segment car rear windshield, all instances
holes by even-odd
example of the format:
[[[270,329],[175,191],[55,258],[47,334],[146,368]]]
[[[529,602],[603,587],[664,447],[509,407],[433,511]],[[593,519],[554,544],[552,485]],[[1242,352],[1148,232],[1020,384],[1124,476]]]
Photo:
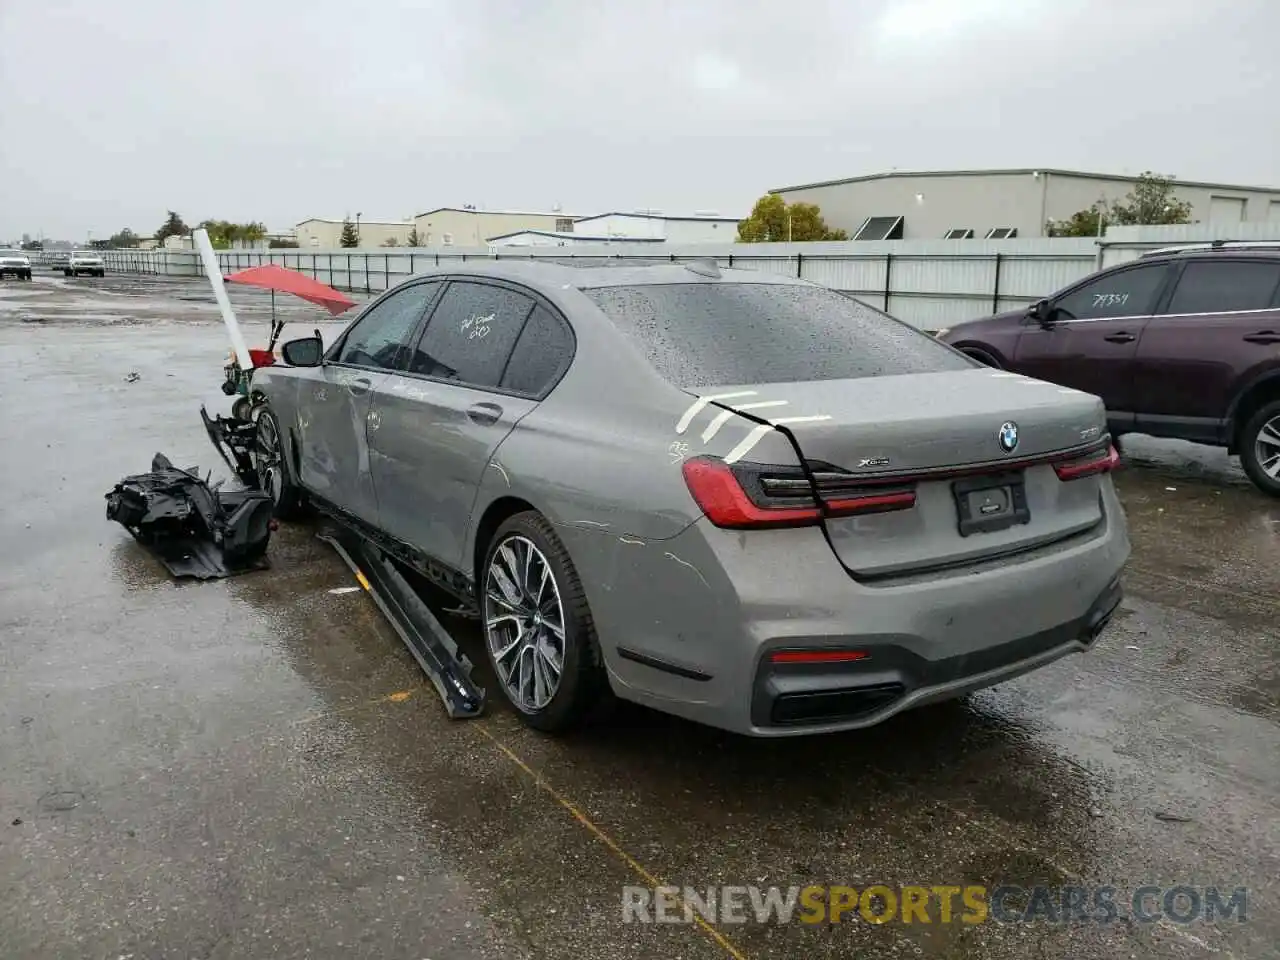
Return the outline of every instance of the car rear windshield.
[[[938,341],[850,297],[824,287],[785,284],[712,282],[587,288],[582,290],[670,383],[687,388],[744,384],[777,383],[857,378],[970,369],[974,364]]]

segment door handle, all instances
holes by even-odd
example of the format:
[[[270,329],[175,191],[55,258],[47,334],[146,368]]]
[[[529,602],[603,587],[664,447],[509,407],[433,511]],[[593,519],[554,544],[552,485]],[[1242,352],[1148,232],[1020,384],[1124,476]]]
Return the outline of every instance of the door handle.
[[[348,389],[353,396],[360,396],[368,392],[371,387],[371,380],[366,378],[358,378],[351,381],[347,384]]]
[[[474,405],[467,410],[467,416],[474,422],[481,425],[493,425],[502,415],[503,409],[494,403],[482,402]]]
[[[1133,334],[1122,331],[1105,336],[1104,340],[1114,343],[1128,343],[1133,342],[1136,338]]]
[[[1253,334],[1245,335],[1242,339],[1247,342],[1262,344],[1273,344],[1280,343],[1280,333],[1272,330],[1265,330]]]

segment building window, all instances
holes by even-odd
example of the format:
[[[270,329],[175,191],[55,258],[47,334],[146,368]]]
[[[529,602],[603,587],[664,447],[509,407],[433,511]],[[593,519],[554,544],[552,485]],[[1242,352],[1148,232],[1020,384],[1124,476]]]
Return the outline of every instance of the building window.
[[[453,235],[450,233],[444,233],[442,236],[442,245],[452,245],[453,241]]]
[[[882,216],[880,217],[869,217],[854,236],[853,240],[879,240],[902,239],[904,234],[904,218],[900,216]]]
[[[555,231],[562,233],[569,233],[573,232],[574,226],[574,221],[570,218],[558,218],[556,221]]]
[[[1007,227],[998,227],[990,229],[984,239],[1009,239],[1017,237],[1017,228]]]
[[[953,228],[944,235],[944,239],[970,239],[974,238],[974,230],[970,228]]]

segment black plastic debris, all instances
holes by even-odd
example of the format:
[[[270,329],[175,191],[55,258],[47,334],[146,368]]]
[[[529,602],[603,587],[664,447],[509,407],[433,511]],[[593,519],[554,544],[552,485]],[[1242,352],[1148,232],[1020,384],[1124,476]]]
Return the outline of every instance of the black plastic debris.
[[[149,473],[125,477],[107,495],[107,518],[120,523],[177,578],[215,579],[266,568],[268,563],[265,555],[274,521],[272,500],[264,491],[250,489],[223,492],[193,471],[176,468],[163,454],[156,453]]]
[[[248,489],[261,486],[252,455],[255,447],[257,427],[256,421],[215,415],[212,419],[202,404],[201,417],[209,437],[222,459]]]

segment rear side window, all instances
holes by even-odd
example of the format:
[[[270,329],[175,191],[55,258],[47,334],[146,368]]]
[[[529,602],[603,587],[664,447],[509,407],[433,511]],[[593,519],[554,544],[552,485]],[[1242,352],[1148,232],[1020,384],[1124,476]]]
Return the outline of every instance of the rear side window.
[[[571,337],[563,322],[540,304],[534,309],[517,341],[500,384],[502,389],[534,396],[540,396],[569,362],[573,347]]]
[[[1206,261],[1196,260],[1186,263],[1166,312],[1172,314],[1213,313],[1248,310],[1265,309],[1273,305],[1277,288],[1280,284],[1280,261]]]
[[[426,329],[409,362],[409,372],[440,378],[483,389],[497,387],[517,339],[535,303],[530,297],[505,287],[480,283],[455,281],[450,283],[429,320]]]
[[[975,364],[926,335],[854,299],[820,286],[715,282],[603,287],[582,290],[668,381],[680,387],[696,387],[829,380],[970,369]]]

